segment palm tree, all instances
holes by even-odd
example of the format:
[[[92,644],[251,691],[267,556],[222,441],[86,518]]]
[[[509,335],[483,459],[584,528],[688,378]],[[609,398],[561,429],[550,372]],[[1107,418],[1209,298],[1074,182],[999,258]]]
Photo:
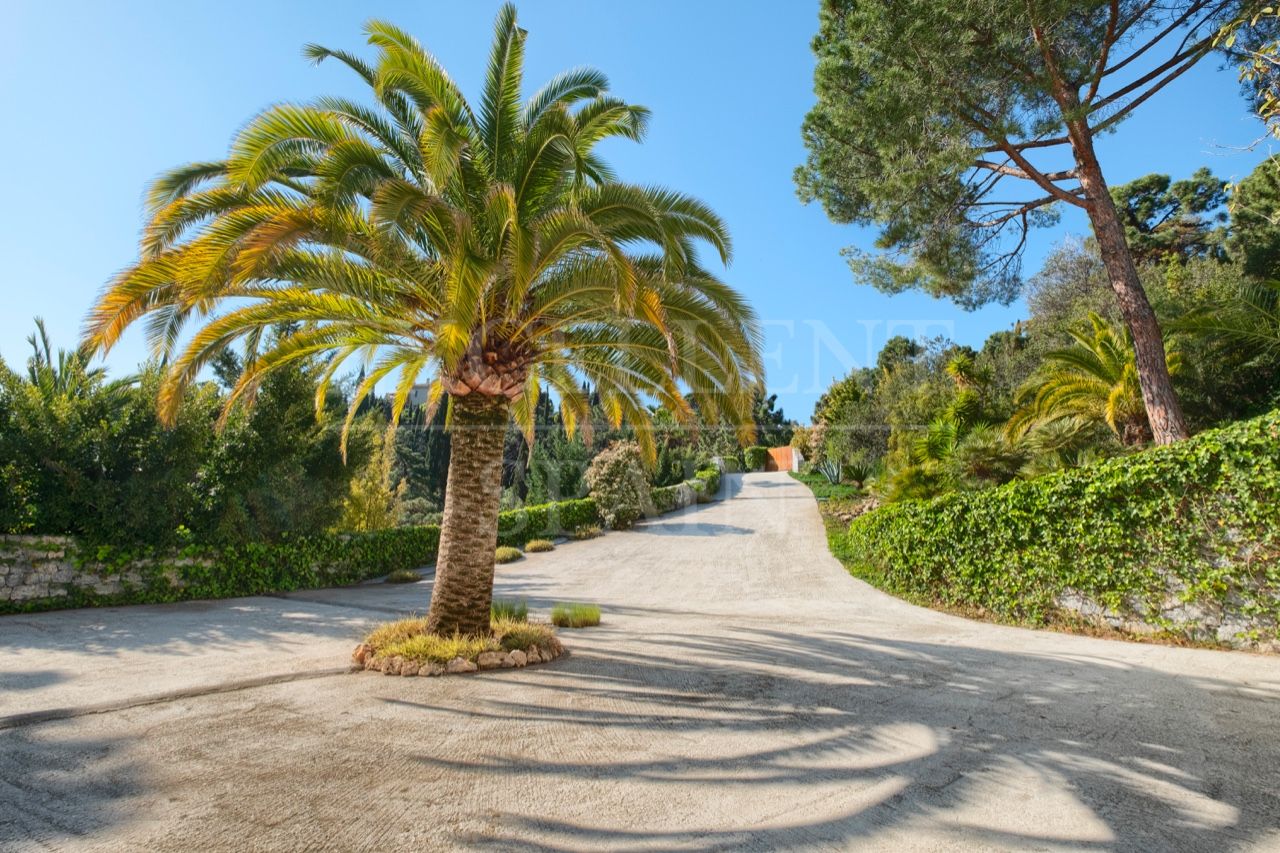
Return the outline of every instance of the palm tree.
[[[648,111],[611,97],[603,74],[586,68],[561,73],[521,103],[525,35],[510,4],[500,11],[480,106],[474,110],[436,59],[405,32],[378,20],[365,26],[375,61],[315,45],[305,49],[313,61],[336,60],[353,69],[372,90],[373,105],[337,98],[267,109],[239,132],[225,161],[186,165],[159,178],[151,190],[140,261],[111,282],[87,321],[87,343],[108,350],[128,325],[145,317],[151,344],[169,359],[158,405],[171,417],[184,390],[210,361],[238,341],[246,347],[245,368],[226,405],[250,400],[266,373],[318,354],[329,359],[317,401],[341,366],[354,356],[367,365],[347,418],[379,381],[393,378],[392,429],[420,377],[430,379],[427,418],[447,398],[452,441],[436,579],[427,622],[434,633],[488,632],[504,434],[510,419],[529,432],[541,384],[557,395],[567,431],[590,427],[589,385],[614,426],[628,419],[647,455],[655,453],[648,404],[657,402],[688,423],[694,414],[682,391],[691,391],[703,416],[739,424],[739,440],[751,440],[751,407],[761,374],[759,321],[744,299],[699,264],[697,243],[709,244],[727,264],[731,246],[724,224],[705,204],[675,191],[620,183],[595,149],[607,137],[642,138]],[[182,328],[194,316],[200,328],[180,347]],[[273,339],[263,332],[288,323],[289,332]]]
[[[1041,373],[1019,391],[1018,398],[1019,408],[1009,420],[1005,430],[1012,439],[1020,439],[1036,426],[1068,418],[1095,423],[1105,423],[1126,447],[1150,442],[1152,435],[1140,389],[1133,347],[1126,333],[1114,328],[1104,319],[1091,311],[1088,327],[1068,331],[1074,343],[1069,347],[1047,353]],[[1168,370],[1175,375],[1180,365],[1180,356],[1174,351],[1167,355]]]

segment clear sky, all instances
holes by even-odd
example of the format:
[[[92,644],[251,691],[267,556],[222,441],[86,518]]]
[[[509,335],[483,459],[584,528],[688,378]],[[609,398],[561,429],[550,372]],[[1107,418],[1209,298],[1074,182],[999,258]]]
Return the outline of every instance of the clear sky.
[[[233,132],[258,110],[272,103],[333,93],[362,94],[354,76],[335,64],[314,68],[299,56],[305,42],[366,51],[360,25],[371,16],[389,19],[412,32],[439,57],[469,95],[479,91],[497,2],[447,0],[142,2],[7,0],[0,35],[0,147],[5,203],[0,206],[0,354],[15,368],[25,362],[32,316],[44,316],[57,345],[73,346],[84,313],[105,280],[135,257],[144,187],[159,171],[186,161],[221,158]],[[528,30],[527,79],[532,87],[568,66],[594,65],[609,74],[615,94],[653,109],[650,136],[644,144],[617,143],[607,151],[623,179],[663,183],[706,199],[729,221],[737,252],[724,277],[751,298],[767,327],[768,381],[788,415],[807,422],[817,396],[833,378],[871,360],[889,334],[944,335],[977,346],[990,332],[1010,326],[1026,310],[1018,304],[971,312],[915,293],[889,297],[855,283],[838,250],[851,243],[870,249],[872,233],[829,223],[819,207],[799,204],[790,175],[805,156],[798,129],[813,100],[810,40],[817,27],[817,0],[650,0],[640,3],[528,0],[520,5],[521,24]],[[1237,91],[1234,72],[1207,61],[1143,107],[1098,149],[1113,186],[1155,170],[1182,178],[1202,164],[1226,178],[1242,178],[1268,151],[1267,143],[1243,151],[1262,134]],[[1045,252],[1067,234],[1086,234],[1086,221],[1071,211],[1058,228],[1035,234],[1025,268],[1034,272]],[[147,354],[136,330],[108,358],[113,374],[129,372]]]

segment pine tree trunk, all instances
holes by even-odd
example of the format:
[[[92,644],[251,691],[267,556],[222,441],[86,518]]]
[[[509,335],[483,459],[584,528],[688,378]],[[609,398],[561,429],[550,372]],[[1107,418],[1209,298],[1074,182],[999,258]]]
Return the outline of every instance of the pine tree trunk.
[[[439,634],[481,635],[489,632],[504,444],[508,417],[507,399],[469,394],[452,399],[451,448],[444,508],[434,586],[428,614],[428,631]]]
[[[1132,337],[1139,383],[1153,438],[1157,444],[1167,444],[1186,438],[1189,434],[1180,404],[1173,389],[1160,327],[1142,286],[1127,243],[1123,226],[1093,150],[1091,134],[1076,127],[1073,142],[1081,185],[1087,201],[1087,209],[1103,261],[1117,299],[1122,318]]]

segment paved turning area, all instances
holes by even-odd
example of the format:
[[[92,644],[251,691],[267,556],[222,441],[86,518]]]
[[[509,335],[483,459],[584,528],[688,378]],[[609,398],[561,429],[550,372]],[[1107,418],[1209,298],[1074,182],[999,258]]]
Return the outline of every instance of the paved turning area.
[[[1273,657],[1115,642],[971,622],[907,605],[850,578],[828,552],[810,492],[783,474],[729,478],[729,499],[498,568],[498,595],[527,598],[536,616],[565,599],[598,602],[606,622],[596,629],[563,633],[570,655],[544,667],[444,679],[336,673],[366,627],[395,613],[425,609],[431,584],[374,585],[277,597],[0,617],[0,850],[139,850],[409,849],[660,850],[825,849],[894,850],[1280,850],[1280,660]]]

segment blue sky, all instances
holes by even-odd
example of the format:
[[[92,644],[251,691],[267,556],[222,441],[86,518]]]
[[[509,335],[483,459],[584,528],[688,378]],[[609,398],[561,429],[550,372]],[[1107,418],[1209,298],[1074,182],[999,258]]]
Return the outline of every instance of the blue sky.
[[[0,209],[0,354],[14,367],[24,363],[32,316],[42,315],[59,345],[72,346],[87,308],[106,280],[135,257],[144,185],[161,170],[186,161],[219,158],[242,122],[268,104],[332,93],[362,94],[352,75],[335,65],[315,68],[299,57],[305,42],[362,50],[361,24],[370,17],[384,17],[409,30],[439,56],[468,94],[477,92],[482,78],[496,2],[240,2],[63,2],[8,0],[0,41],[0,113],[7,118],[0,140],[6,202]],[[615,94],[653,109],[647,143],[612,145],[608,152],[622,177],[636,182],[660,182],[706,199],[728,220],[735,242],[735,259],[724,276],[752,300],[766,325],[768,380],[788,415],[807,422],[817,396],[833,378],[871,359],[889,334],[945,334],[973,346],[1025,313],[1019,304],[970,312],[916,293],[889,297],[855,283],[839,252],[847,244],[870,248],[873,233],[829,223],[819,207],[799,204],[790,176],[804,156],[799,123],[813,102],[809,42],[817,26],[817,2],[698,0],[611,3],[542,1],[521,3],[521,23],[529,32],[527,71],[531,87],[569,66],[595,65],[609,74]],[[1204,164],[1226,179],[1243,177],[1268,151],[1267,143],[1243,151],[1262,134],[1237,91],[1234,72],[1206,62],[1148,103],[1098,150],[1113,186],[1155,170],[1181,177]],[[1052,244],[1088,228],[1072,210],[1057,228],[1034,234],[1025,267],[1032,272]],[[128,373],[147,354],[136,330],[108,358],[114,374]]]

